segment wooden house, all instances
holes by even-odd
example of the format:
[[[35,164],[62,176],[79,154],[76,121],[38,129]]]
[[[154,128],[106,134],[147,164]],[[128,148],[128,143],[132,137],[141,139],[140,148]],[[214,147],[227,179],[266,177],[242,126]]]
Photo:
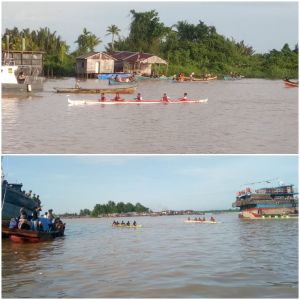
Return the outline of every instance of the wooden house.
[[[159,67],[163,65],[166,66],[168,63],[161,58],[155,55],[147,53],[134,52],[126,51],[117,51],[110,54],[115,60],[115,66],[114,71],[117,72],[132,73],[134,72],[138,74],[148,75],[152,74],[154,70],[153,66]],[[161,69],[161,73],[166,70]]]
[[[91,52],[80,56],[76,58],[76,72],[78,76],[83,77],[89,78],[90,77],[96,77],[98,74],[103,73],[113,73],[114,71],[114,65],[115,59],[111,56],[105,53],[101,52]]]

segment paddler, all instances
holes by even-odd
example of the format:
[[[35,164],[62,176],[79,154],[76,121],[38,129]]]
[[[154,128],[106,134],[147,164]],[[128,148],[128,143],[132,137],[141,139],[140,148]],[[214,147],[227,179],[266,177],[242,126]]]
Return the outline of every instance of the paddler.
[[[216,222],[215,218],[212,216],[211,215],[210,221],[212,222]]]
[[[99,103],[101,101],[102,102],[106,101],[106,98],[104,93],[101,93],[100,96]]]
[[[119,92],[117,92],[115,98],[112,100],[117,101],[123,101],[123,98],[122,100],[119,94]]]
[[[136,98],[134,99],[137,101],[142,101],[143,100],[141,94],[142,93],[138,93]]]
[[[184,93],[183,97],[178,100],[180,101],[187,101],[188,100],[187,93]]]
[[[170,98],[168,97],[166,93],[164,93],[162,98],[161,99],[162,102],[170,102]]]

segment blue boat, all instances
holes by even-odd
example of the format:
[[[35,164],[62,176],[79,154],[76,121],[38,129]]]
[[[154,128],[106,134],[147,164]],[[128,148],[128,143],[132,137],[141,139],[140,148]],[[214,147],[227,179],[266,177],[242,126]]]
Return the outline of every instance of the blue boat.
[[[116,77],[114,76],[125,77],[129,77],[132,75],[129,73],[107,73],[103,74],[100,74],[97,76],[99,80],[106,80],[112,78]]]
[[[121,81],[122,82],[118,81],[117,81],[113,79],[109,79],[109,85],[131,85],[135,83],[135,80],[126,82],[124,81],[125,82]]]

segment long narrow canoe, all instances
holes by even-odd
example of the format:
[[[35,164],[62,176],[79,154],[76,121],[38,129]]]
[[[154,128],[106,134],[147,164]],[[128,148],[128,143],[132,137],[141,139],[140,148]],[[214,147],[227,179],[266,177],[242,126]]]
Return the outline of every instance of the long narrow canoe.
[[[127,81],[129,82],[123,81],[117,81],[113,79],[109,79],[109,85],[131,85],[135,83],[135,81]]]
[[[120,225],[112,225],[112,227],[123,228],[140,228],[143,226],[141,225],[134,225],[136,226],[132,225],[124,225],[118,224]]]
[[[135,75],[135,79],[138,80],[172,80],[173,78],[173,76],[168,77],[166,76],[155,77],[145,76],[139,75]]]
[[[284,83],[286,87],[298,87],[298,82],[294,82],[289,80],[284,80]]]
[[[121,94],[132,94],[135,92],[136,88],[136,86],[129,86],[131,87],[109,88],[53,88],[55,89],[57,93],[68,93],[85,94],[98,94],[102,93],[113,94],[117,93],[117,92]]]
[[[228,75],[224,76],[224,80],[240,80],[245,77],[243,76],[231,76],[229,75],[227,76]]]
[[[205,103],[209,100],[207,99],[194,100],[178,101],[179,100],[174,101],[166,102],[158,100],[148,100],[138,101],[134,100],[114,101],[98,101],[85,99],[79,100],[73,100],[68,98],[68,104],[71,105],[111,105],[132,104],[138,104],[136,105],[145,104],[178,104],[199,103]]]
[[[200,221],[196,220],[198,221],[194,220],[185,220],[184,223],[194,223],[209,224],[215,224],[218,222],[216,221],[209,221],[211,220],[204,221]]]
[[[215,77],[201,78],[193,78],[192,81],[189,77],[185,77],[182,79],[175,80],[173,81],[179,83],[188,82],[197,82],[195,83],[202,82],[208,82],[213,80],[217,80],[217,76],[213,76]]]

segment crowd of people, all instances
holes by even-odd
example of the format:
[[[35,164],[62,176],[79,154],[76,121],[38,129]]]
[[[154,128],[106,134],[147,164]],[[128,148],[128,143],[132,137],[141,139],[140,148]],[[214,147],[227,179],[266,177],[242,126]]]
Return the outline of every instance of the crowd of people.
[[[33,211],[31,215],[28,215],[25,209],[23,208],[20,209],[20,215],[16,218],[12,218],[10,221],[9,228],[14,229],[14,228],[21,229],[39,231],[45,232],[56,231],[62,231],[64,228],[64,224],[59,217],[55,217],[51,208],[43,214],[45,215],[39,216],[41,209],[40,207]]]
[[[131,225],[129,221],[128,220],[126,224],[122,219],[122,222],[116,221],[114,220],[112,224],[112,226],[116,226],[121,225],[121,226],[137,226],[137,224],[135,220],[132,224],[133,225]]]

